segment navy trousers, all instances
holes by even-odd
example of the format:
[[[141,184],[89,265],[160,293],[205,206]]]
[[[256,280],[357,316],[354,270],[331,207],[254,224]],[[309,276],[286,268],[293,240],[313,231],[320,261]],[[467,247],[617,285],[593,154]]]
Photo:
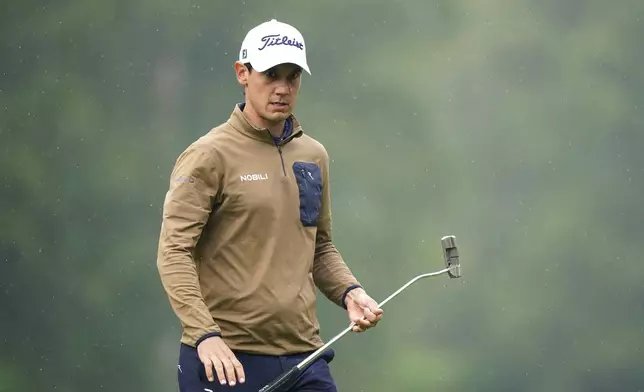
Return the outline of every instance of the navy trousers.
[[[307,357],[310,353],[280,356],[273,356],[234,352],[237,358],[242,364],[246,378],[245,383],[241,384],[237,382],[232,388],[227,384],[222,386],[217,379],[214,368],[215,382],[208,382],[204,367],[198,356],[196,348],[181,343],[178,368],[178,376],[179,392],[256,392],[281,374]],[[330,371],[329,364],[334,358],[334,351],[330,347],[319,358],[308,366],[300,376],[289,392],[338,392]]]

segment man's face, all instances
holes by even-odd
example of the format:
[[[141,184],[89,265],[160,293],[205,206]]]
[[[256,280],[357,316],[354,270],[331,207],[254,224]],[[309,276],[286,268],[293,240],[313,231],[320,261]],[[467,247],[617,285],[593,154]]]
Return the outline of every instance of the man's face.
[[[242,64],[236,65],[238,82],[246,87],[246,98],[259,117],[271,123],[277,123],[288,118],[294,109],[300,86],[302,69],[298,66],[293,64],[288,63],[278,65],[263,72],[254,71],[250,72]]]

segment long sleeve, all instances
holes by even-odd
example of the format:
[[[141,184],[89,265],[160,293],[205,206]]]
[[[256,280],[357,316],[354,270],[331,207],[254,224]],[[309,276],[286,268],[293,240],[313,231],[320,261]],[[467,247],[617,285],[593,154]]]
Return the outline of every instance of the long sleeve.
[[[353,288],[361,286],[344,261],[340,253],[332,242],[332,222],[331,197],[329,175],[329,160],[325,150],[325,157],[321,168],[323,184],[322,191],[322,198],[316,238],[316,243],[313,270],[313,276],[315,284],[326,297],[339,306],[344,307],[344,298],[347,292]]]
[[[201,294],[197,269],[194,258],[194,252],[204,227],[209,218],[218,190],[219,182],[213,152],[204,145],[193,144],[179,156],[172,171],[170,183],[164,202],[157,258],[157,265],[161,280],[173,310],[179,319],[186,335],[189,336],[193,345],[205,337],[215,335],[220,332],[219,326],[215,323]]]

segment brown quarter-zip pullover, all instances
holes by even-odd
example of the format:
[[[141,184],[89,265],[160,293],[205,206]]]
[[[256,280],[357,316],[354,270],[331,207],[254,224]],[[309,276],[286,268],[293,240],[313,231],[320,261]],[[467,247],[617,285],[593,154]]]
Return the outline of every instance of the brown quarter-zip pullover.
[[[341,307],[346,290],[359,284],[332,243],[332,227],[329,181],[329,158],[324,146],[304,133],[296,118],[292,117],[292,134],[280,143],[274,142],[267,129],[256,129],[248,122],[239,106],[235,107],[228,121],[216,127],[189,146],[178,158],[172,171],[169,189],[164,200],[157,264],[163,286],[183,328],[181,342],[193,346],[204,337],[218,332],[232,350],[278,355],[314,350],[322,345],[316,313],[316,287],[329,299]]]

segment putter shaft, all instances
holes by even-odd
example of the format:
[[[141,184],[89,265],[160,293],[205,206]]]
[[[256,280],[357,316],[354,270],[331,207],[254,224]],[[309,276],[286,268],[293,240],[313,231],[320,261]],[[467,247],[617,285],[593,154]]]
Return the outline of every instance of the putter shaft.
[[[399,294],[415,282],[423,278],[440,275],[447,272],[451,278],[458,278],[461,276],[459,256],[457,246],[455,240],[455,236],[450,235],[442,237],[441,241],[446,268],[439,271],[428,273],[418,275],[397,290],[379,304],[379,308]],[[328,341],[328,342],[311,354],[298,364],[280,375],[270,383],[261,388],[259,392],[271,392],[282,391],[283,388],[291,384],[301,371],[307,367],[311,362],[317,358],[332,344],[349,332],[356,325],[353,321],[348,327]]]
[[[328,341],[328,342],[311,354],[297,365],[296,365],[299,370],[305,367],[319,356],[332,344],[339,339],[352,330],[352,328],[356,325],[353,321],[348,327]],[[423,278],[440,275],[450,271],[456,267],[452,266],[453,267],[446,268],[439,271],[428,273],[418,275],[401,287],[380,303],[377,305],[380,308],[415,282]]]

